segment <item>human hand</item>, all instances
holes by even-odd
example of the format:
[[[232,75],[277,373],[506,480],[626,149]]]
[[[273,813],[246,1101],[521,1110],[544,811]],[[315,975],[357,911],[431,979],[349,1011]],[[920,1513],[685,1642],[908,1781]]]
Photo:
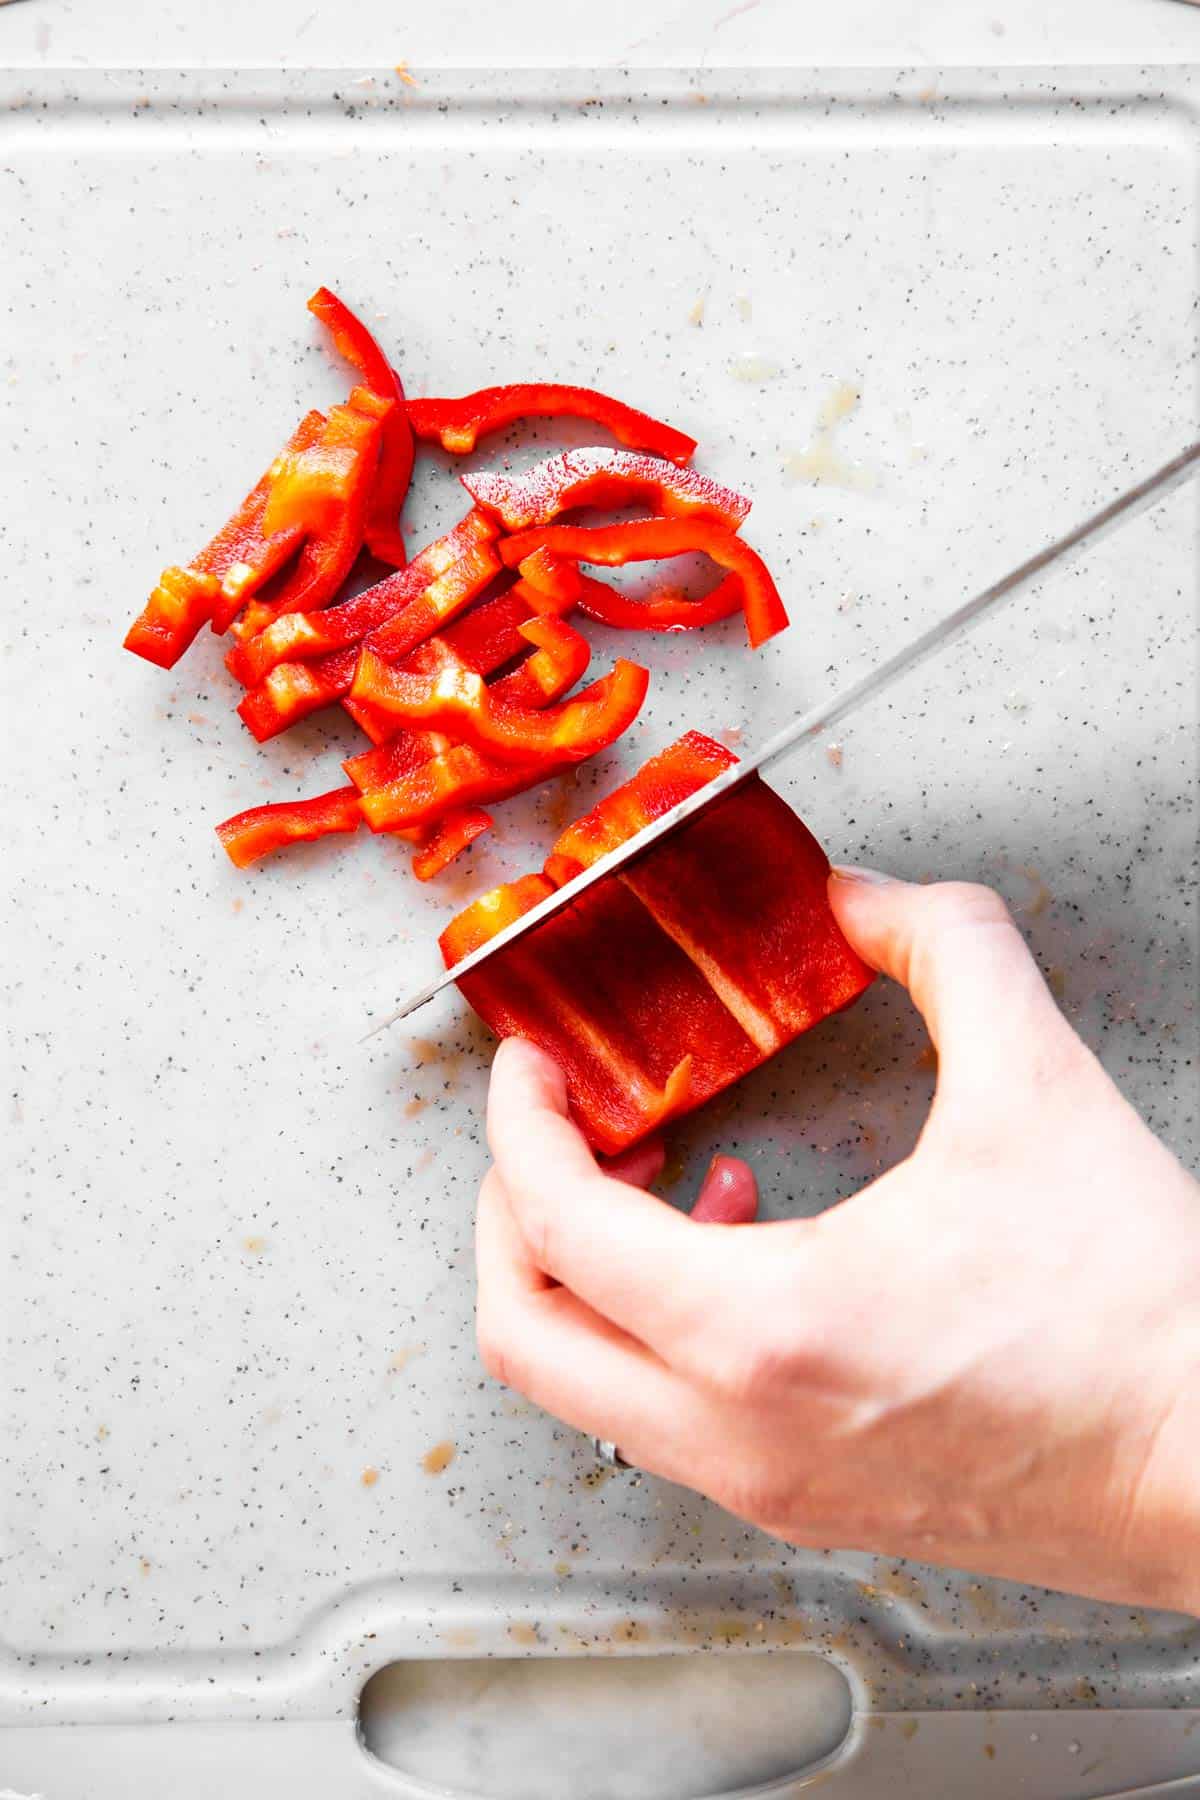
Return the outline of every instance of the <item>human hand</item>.
[[[488,1125],[494,1164],[481,1189],[478,1220],[479,1340],[488,1371],[581,1430],[616,1443],[630,1463],[698,1490],[771,1533],[798,1544],[868,1549],[1050,1585],[1106,1599],[1200,1611],[1200,1187],[1149,1131],[1058,1011],[1001,900],[987,889],[957,884],[916,886],[855,870],[832,876],[830,899],[847,938],[867,961],[909,988],[940,1054],[935,1104],[912,1156],[865,1189],[816,1218],[755,1225],[752,1177],[735,1159],[720,1158],[715,1185],[690,1219],[632,1184],[652,1174],[645,1150],[624,1159],[623,1180],[601,1171],[567,1112],[562,1072],[543,1052],[517,1039],[501,1044],[493,1070]],[[727,1200],[712,1222],[715,1189]]]

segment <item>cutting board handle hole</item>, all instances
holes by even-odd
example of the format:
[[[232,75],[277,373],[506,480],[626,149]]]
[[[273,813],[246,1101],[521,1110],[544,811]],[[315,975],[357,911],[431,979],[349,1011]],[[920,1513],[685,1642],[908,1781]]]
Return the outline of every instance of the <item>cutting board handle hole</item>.
[[[814,1653],[784,1651],[768,1656],[735,1652],[460,1659],[394,1662],[373,1675],[360,1701],[360,1735],[367,1753],[397,1774],[399,1793],[469,1800],[651,1800],[709,1800],[769,1788],[779,1791],[837,1751],[850,1730],[852,1703],[850,1685],[834,1665]]]

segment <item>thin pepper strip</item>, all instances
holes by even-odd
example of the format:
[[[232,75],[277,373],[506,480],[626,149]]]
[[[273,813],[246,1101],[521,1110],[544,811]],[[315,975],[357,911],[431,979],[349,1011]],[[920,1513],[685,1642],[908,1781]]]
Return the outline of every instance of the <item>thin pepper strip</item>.
[[[553,522],[563,512],[583,506],[621,508],[635,502],[647,502],[656,515],[701,518],[736,531],[752,508],[749,500],[694,469],[640,453],[589,447],[564,452],[517,474],[489,470],[464,472],[459,478],[475,503],[493,513],[509,533]]]
[[[653,518],[593,528],[557,525],[534,528],[501,540],[499,548],[505,564],[515,567],[539,548],[586,563],[613,566],[700,552],[741,579],[743,605],[751,647],[758,648],[790,623],[784,605],[765,563],[740,536],[702,520]]]
[[[434,581],[453,570],[470,549],[492,542],[498,534],[495,524],[481,511],[475,508],[456,527],[424,548],[407,566],[349,600],[321,610],[283,614],[254,637],[237,644],[226,657],[226,666],[247,688],[262,680],[279,662],[311,660],[358,643],[412,603]],[[499,564],[489,564],[494,573]]]
[[[609,673],[573,698],[541,711],[494,702],[482,677],[464,667],[452,654],[443,655],[439,672],[392,668],[369,650],[362,651],[351,692],[408,721],[442,729],[502,762],[559,764],[583,760],[615,741],[638,715],[646,695],[650,675],[644,667],[620,658]]]
[[[398,521],[410,487],[414,460],[414,437],[405,406],[405,395],[400,378],[370,331],[336,295],[323,285],[308,299],[308,308],[328,329],[340,354],[356,368],[371,391],[395,403],[385,423],[377,471],[364,530],[365,547],[379,560],[403,568],[407,553]]]
[[[457,744],[385,786],[374,787],[360,796],[361,811],[372,831],[398,831],[433,824],[456,808],[498,802],[538,785],[567,764],[566,760],[555,763],[544,760],[521,767],[486,756],[469,745]]]
[[[728,574],[706,595],[694,600],[668,587],[658,589],[643,599],[620,592],[594,579],[582,577],[575,604],[585,616],[614,629],[676,633],[701,628],[723,620],[745,609],[744,581],[740,574]]]
[[[364,389],[355,389],[356,405],[330,411],[354,415],[343,421],[347,432],[355,434],[357,451],[352,482],[348,484],[345,500],[329,530],[306,540],[293,569],[270,596],[253,600],[233,629],[240,641],[257,635],[284,613],[317,610],[328,605],[349,573],[362,547],[365,522],[377,465],[382,425],[390,406]]]
[[[249,809],[216,826],[217,835],[230,858],[237,867],[245,867],[262,857],[291,843],[314,840],[329,835],[355,832],[362,823],[358,789],[348,786],[302,801],[274,803]]]
[[[446,968],[450,968],[550,896],[554,890],[553,884],[542,875],[531,873],[499,886],[484,894],[457,914],[444,929],[438,940]]]
[[[628,447],[668,458],[673,464],[687,464],[696,448],[696,440],[638,410],[592,389],[565,384],[523,383],[484,388],[461,398],[410,399],[407,404],[409,421],[418,439],[437,441],[450,453],[464,454],[474,450],[478,438],[526,418],[538,416],[568,416],[582,418],[602,427]]]
[[[236,711],[259,742],[266,741],[306,715],[340,701],[376,744],[400,729],[403,722],[364,702],[348,698],[359,655],[357,644],[309,663],[286,662],[278,664],[264,680],[246,693]],[[506,593],[486,600],[457,620],[441,635],[462,660],[486,676],[519,655],[526,645],[517,628],[531,614],[519,582]]]
[[[560,834],[545,864],[545,875],[557,886],[562,886],[738,762],[736,757],[725,747],[703,733],[692,731],[644,764],[631,779],[605,797]]]
[[[312,444],[324,428],[326,416],[314,410],[305,416],[284,449],[244,499],[232,517],[186,568],[175,566],[165,572],[124,639],[126,648],[163,668],[171,668],[206,623],[223,632],[242,604],[243,596],[281,567],[300,547],[304,533],[296,527],[267,538],[263,531],[263,518],[273,481],[283,458]]]
[[[412,861],[413,872],[417,879],[424,882],[435,878],[461,853],[481,836],[492,828],[493,820],[487,812],[475,807],[464,807],[447,814],[434,828],[428,839],[415,850]]]

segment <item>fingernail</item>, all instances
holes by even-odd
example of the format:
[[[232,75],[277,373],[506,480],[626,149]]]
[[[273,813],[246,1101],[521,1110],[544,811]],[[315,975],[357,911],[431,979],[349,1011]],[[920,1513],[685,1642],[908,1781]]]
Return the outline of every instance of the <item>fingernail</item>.
[[[873,885],[881,885],[893,882],[897,878],[887,873],[856,865],[833,865],[830,872],[831,876],[835,880]]]

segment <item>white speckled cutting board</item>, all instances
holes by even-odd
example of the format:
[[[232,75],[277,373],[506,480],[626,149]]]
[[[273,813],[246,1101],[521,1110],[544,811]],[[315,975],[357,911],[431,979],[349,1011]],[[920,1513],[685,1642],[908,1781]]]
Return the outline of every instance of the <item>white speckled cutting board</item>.
[[[0,1525],[0,1720],[349,1716],[365,1675],[394,1658],[803,1643],[848,1669],[861,1707],[1197,1703],[1195,1627],[853,1555],[792,1552],[656,1481],[603,1480],[580,1440],[483,1379],[473,1350],[471,1229],[489,1040],[453,995],[385,1040],[360,1036],[425,969],[431,936],[464,898],[539,857],[591,791],[692,725],[755,741],[1194,437],[1195,132],[1189,77],[1117,70],[1062,80],[962,72],[938,81],[810,74],[431,76],[85,74],[6,77],[0,131],[7,1012]],[[215,640],[165,675],[122,653],[119,640],[162,565],[191,555],[242,494],[303,410],[345,390],[303,307],[322,280],[363,310],[418,394],[543,375],[607,388],[696,434],[699,466],[755,496],[747,534],[777,569],[796,627],[754,658],[734,622],[697,640],[652,643],[652,699],[637,729],[577,786],[501,808],[496,837],[430,889],[414,883],[403,847],[340,839],[234,872],[211,827],[241,807],[333,786],[352,728],[320,719],[259,749],[240,726]],[[995,881],[1015,904],[1065,1006],[1131,1096],[1181,1152],[1195,1156],[1193,890],[1187,873],[1195,758],[1195,500],[1184,492],[788,773],[787,789],[836,857]],[[752,1158],[771,1214],[822,1207],[907,1150],[933,1083],[919,1027],[898,995],[878,989],[679,1131],[678,1195],[719,1145]],[[406,521],[416,545],[462,510],[450,461],[425,457]],[[550,429],[492,446],[477,461],[529,460]],[[596,664],[629,646],[596,629]]]

